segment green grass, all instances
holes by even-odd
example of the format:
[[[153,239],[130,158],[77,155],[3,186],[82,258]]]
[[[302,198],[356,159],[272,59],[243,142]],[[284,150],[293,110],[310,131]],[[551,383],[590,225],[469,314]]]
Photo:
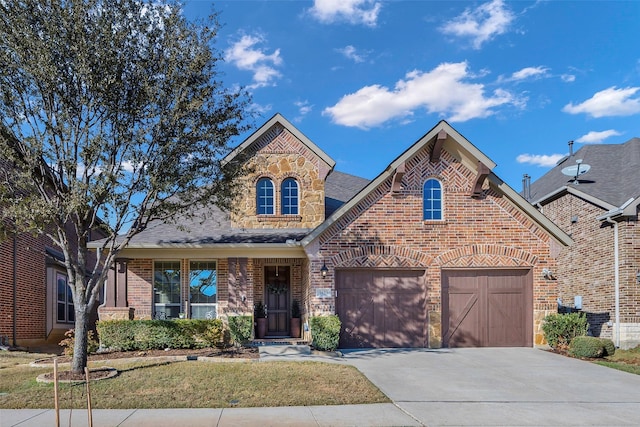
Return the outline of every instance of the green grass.
[[[315,362],[273,362],[217,363],[197,361],[188,361],[160,363],[151,359],[134,362],[114,361],[107,363],[120,371],[117,377],[90,383],[92,407],[118,409],[141,408],[208,408],[317,405],[336,405],[390,402],[388,398],[354,367],[345,365]],[[28,364],[29,357],[16,358],[12,353],[11,362],[5,362],[5,355],[0,353],[0,408],[54,408],[54,384],[36,382],[36,376],[53,371],[52,366],[38,368],[12,363],[18,360]],[[85,384],[60,384],[60,408],[86,408]],[[104,366],[104,361],[97,364],[90,364],[90,368]]]
[[[614,355],[595,362],[600,365],[619,370],[635,374],[640,376],[640,346],[627,350],[617,349]]]

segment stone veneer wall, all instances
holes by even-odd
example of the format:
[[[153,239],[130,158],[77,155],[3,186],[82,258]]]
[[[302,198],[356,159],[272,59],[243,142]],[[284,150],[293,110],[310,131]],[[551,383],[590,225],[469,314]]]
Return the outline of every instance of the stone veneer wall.
[[[278,124],[262,135],[254,144],[252,156],[247,163],[248,167],[253,167],[257,172],[244,178],[244,185],[247,191],[243,191],[237,204],[237,211],[231,214],[231,219],[234,227],[243,228],[313,228],[324,222],[324,199],[325,195],[324,182],[329,170],[327,165],[316,154],[311,151],[294,136]],[[275,215],[257,215],[256,204],[256,182],[263,177],[269,178],[274,182],[275,198]],[[281,195],[280,186],[285,178],[295,178],[299,186],[299,215],[280,215]]]
[[[544,343],[540,320],[548,314],[556,311],[557,282],[543,279],[542,268],[555,269],[559,245],[542,229],[504,197],[493,190],[485,182],[483,198],[477,199],[470,198],[471,187],[476,175],[444,150],[439,162],[434,164],[429,162],[429,149],[424,149],[407,163],[401,191],[391,194],[391,177],[320,236],[315,247],[309,246],[311,262],[311,314],[332,313],[335,308],[335,298],[319,299],[315,297],[315,288],[330,287],[334,290],[336,268],[359,267],[398,268],[425,268],[427,272],[427,297],[430,347],[439,347],[441,343],[441,275],[444,268],[531,268],[533,275],[533,341],[537,346]],[[432,177],[439,179],[443,183],[444,221],[423,221],[422,216],[423,200],[422,187],[426,179]],[[326,278],[322,278],[319,271],[325,261],[329,271]]]
[[[582,296],[582,311],[586,313],[590,326],[590,333],[596,336],[615,339],[615,290],[614,227],[596,219],[600,215],[605,214],[606,210],[574,195],[568,193],[542,207],[543,213],[557,224],[574,239],[575,244],[562,250],[558,260],[557,275],[559,296],[564,307],[573,308],[575,304],[575,296]],[[636,274],[640,268],[640,228],[636,220],[625,220],[618,223],[619,241],[619,279],[621,335],[621,348],[640,344],[640,287],[636,279]]]

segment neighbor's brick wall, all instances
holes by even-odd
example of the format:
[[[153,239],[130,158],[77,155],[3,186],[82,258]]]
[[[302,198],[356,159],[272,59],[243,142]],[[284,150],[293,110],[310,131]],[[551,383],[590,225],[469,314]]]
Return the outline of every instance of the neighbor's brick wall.
[[[335,283],[334,270],[341,267],[426,268],[428,281],[427,300],[430,322],[440,321],[441,313],[441,273],[443,268],[462,267],[484,268],[507,267],[531,267],[533,274],[534,344],[543,344],[543,339],[539,319],[556,310],[557,284],[542,278],[542,268],[557,269],[553,251],[557,244],[525,214],[484,183],[485,198],[474,199],[469,196],[476,175],[444,150],[440,162],[433,164],[429,162],[429,146],[406,163],[406,172],[402,180],[402,190],[396,194],[390,193],[391,177],[319,237],[319,256],[313,256],[310,270],[312,287],[333,287]],[[429,176],[437,178],[443,183],[444,201],[444,221],[422,221],[422,185]],[[315,290],[311,289],[311,315],[334,311],[334,299],[315,299]],[[325,280],[320,277],[320,270],[324,261],[330,270]],[[440,334],[440,324],[429,324],[430,335]],[[439,347],[439,337],[431,336],[430,346]]]
[[[247,189],[242,192],[237,204],[237,211],[231,214],[232,226],[240,228],[314,228],[324,221],[324,181],[329,170],[326,164],[295,137],[280,125],[276,124],[253,144],[253,151],[247,165],[255,168],[256,173],[243,178],[243,186]],[[275,198],[275,215],[256,215],[256,182],[263,177],[269,178],[274,182]],[[280,186],[285,178],[295,178],[299,185],[299,215],[281,215],[281,195]]]
[[[559,293],[563,306],[574,307],[574,297],[578,295],[582,296],[583,307],[582,311],[586,313],[591,327],[591,332],[596,336],[613,338],[613,328],[606,325],[608,321],[615,322],[615,290],[614,227],[596,219],[607,211],[572,194],[566,194],[542,207],[543,213],[574,238],[574,245],[562,250],[558,261],[557,274]],[[640,229],[636,220],[622,221],[618,223],[620,256],[619,254],[620,318],[621,323],[640,323],[640,288],[636,282],[636,273],[640,267]]]
[[[46,338],[46,275],[45,246],[52,246],[50,240],[43,236],[35,237],[29,233],[20,233],[17,237],[16,312],[16,340],[37,340]],[[13,239],[10,235],[9,238],[0,242],[0,336],[7,337],[11,342],[13,334]]]

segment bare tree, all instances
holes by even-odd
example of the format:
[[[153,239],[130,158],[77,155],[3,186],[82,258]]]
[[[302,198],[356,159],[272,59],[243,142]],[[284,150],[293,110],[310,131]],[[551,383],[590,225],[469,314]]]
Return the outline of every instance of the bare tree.
[[[8,218],[20,229],[48,235],[63,252],[75,309],[75,341],[72,371],[82,372],[87,363],[88,315],[98,302],[99,290],[115,257],[133,236],[143,231],[150,220],[183,217],[210,203],[228,209],[237,190],[235,178],[242,173],[241,163],[226,164],[221,160],[230,150],[231,138],[247,130],[249,96],[243,89],[225,89],[219,79],[220,54],[213,46],[219,26],[215,12],[205,23],[187,22],[178,3],[147,0],[28,0],[0,1],[0,152],[10,165],[1,190],[2,219]],[[96,227],[103,227],[107,235],[98,251],[96,267],[87,271],[87,242]]]

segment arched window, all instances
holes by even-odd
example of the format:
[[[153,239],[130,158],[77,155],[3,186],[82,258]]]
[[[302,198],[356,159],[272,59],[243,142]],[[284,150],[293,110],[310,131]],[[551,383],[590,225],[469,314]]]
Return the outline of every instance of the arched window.
[[[423,220],[443,220],[442,191],[442,184],[436,179],[428,179],[425,183],[423,189]]]
[[[275,213],[275,209],[274,184],[270,179],[266,178],[262,178],[257,181],[256,188],[257,201],[256,199],[257,213],[259,215],[272,215]]]
[[[287,178],[282,182],[281,189],[281,214],[286,215],[297,215],[299,211],[299,195],[298,184],[296,180],[292,178]]]

